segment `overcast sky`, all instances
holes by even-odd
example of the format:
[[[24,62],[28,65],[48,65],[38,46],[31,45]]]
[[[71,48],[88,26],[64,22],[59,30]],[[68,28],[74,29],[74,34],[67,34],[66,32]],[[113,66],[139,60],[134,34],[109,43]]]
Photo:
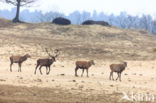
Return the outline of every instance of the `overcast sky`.
[[[40,1],[36,2],[37,7],[34,7],[30,9],[32,10],[36,9],[38,10],[42,10],[43,12],[52,11],[50,10],[58,11],[63,13],[68,14],[76,10],[83,11],[83,10],[87,11],[92,12],[95,10],[97,10],[97,12],[101,12],[102,11],[108,14],[114,13],[112,14],[118,15],[121,11],[125,11],[129,14],[134,15],[141,15],[142,13],[146,14],[150,14],[155,17],[156,17],[156,0],[38,0]],[[0,9],[8,9],[11,7],[7,5],[1,3],[0,5]]]

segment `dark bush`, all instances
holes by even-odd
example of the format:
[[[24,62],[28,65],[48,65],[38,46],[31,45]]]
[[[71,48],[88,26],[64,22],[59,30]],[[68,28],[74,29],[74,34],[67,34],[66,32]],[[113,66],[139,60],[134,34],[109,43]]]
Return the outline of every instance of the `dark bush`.
[[[82,25],[91,25],[95,24],[105,26],[110,26],[108,22],[102,21],[95,21],[91,20],[87,20],[83,22]]]
[[[94,24],[94,21],[92,20],[87,20],[83,22],[82,25],[90,25]]]
[[[62,17],[57,17],[59,18],[56,18],[51,22],[59,25],[70,25],[71,23],[71,21],[67,19]]]

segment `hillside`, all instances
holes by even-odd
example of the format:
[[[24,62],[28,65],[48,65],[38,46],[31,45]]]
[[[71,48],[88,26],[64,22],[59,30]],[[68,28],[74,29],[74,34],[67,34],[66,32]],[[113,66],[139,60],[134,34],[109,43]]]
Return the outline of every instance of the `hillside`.
[[[108,103],[120,103],[123,96],[123,91],[129,95],[133,92],[138,95],[142,94],[146,97],[146,94],[151,94],[155,95],[156,91],[155,82],[156,84],[156,62],[155,60],[156,56],[156,52],[154,52],[154,47],[156,50],[156,36],[152,35],[147,32],[143,30],[137,30],[133,29],[127,30],[114,27],[107,27],[96,25],[88,26],[76,25],[62,26],[56,25],[49,23],[44,23],[32,24],[28,23],[18,24],[13,24],[10,20],[0,19],[0,80],[0,103],[46,103],[58,102],[65,103]],[[46,75],[46,70],[44,66],[42,69],[43,75],[41,75],[38,69],[36,75],[34,75],[34,71],[36,66],[36,60],[40,58],[44,58],[48,56],[45,51],[45,48],[54,49],[60,49],[60,54],[56,60],[51,66],[51,71],[49,75]],[[110,64],[119,62],[122,61],[126,61],[128,65],[122,74],[122,82],[109,80],[110,68]],[[78,70],[79,77],[75,77],[75,60],[88,60],[92,58],[96,64],[89,68],[89,77],[90,78],[86,77],[86,71],[83,77],[81,77],[81,70]],[[27,53],[32,56],[22,64],[22,72],[18,72],[18,65],[14,63],[13,68],[11,73],[10,71],[10,62],[9,57],[12,55],[23,55]],[[122,100],[122,103],[133,103],[130,101],[126,100]],[[114,72],[114,78],[118,77]],[[141,103],[147,103],[145,100]],[[133,102],[134,103],[139,103],[141,102]],[[54,55],[52,50],[51,53]]]
[[[47,56],[44,51],[45,51],[44,48],[60,49],[61,53],[60,57],[66,59],[66,60],[71,59],[83,58],[103,60],[154,60],[156,57],[156,53],[154,53],[152,49],[156,47],[156,36],[154,36],[145,31],[132,29],[131,30],[121,29],[114,27],[107,27],[96,25],[88,26],[76,25],[62,26],[56,25],[49,23],[31,24],[27,23],[23,24],[13,24],[9,21],[8,20],[0,19],[0,42],[1,46],[0,47],[1,51],[0,55],[6,57],[13,54],[21,54],[30,53],[33,57],[42,56]]]

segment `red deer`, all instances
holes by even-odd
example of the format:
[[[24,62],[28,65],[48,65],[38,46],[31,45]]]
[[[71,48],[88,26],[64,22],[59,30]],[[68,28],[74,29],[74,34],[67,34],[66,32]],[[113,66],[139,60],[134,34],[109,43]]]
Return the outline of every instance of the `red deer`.
[[[46,74],[48,75],[50,73],[50,66],[51,66],[51,64],[53,64],[56,61],[56,57],[58,57],[58,56],[60,53],[59,53],[59,50],[57,49],[55,50],[55,54],[57,54],[55,56],[52,56],[48,51],[46,47],[46,52],[49,55],[50,59],[49,58],[46,58],[46,59],[39,59],[37,60],[37,63],[34,74],[36,74],[36,71],[38,67],[39,67],[40,73],[42,75],[42,72],[41,69],[44,66],[46,67]],[[48,68],[49,68],[49,71],[48,71]],[[40,66],[40,67],[39,66]]]
[[[75,72],[75,76],[79,76],[77,75],[77,71],[79,68],[82,69],[82,73],[81,76],[83,76],[84,71],[86,68],[87,76],[88,78],[88,69],[92,66],[90,65],[95,65],[93,60],[89,60],[91,61],[76,61],[75,65],[76,64]]]
[[[28,54],[27,54],[23,56],[11,56],[10,59],[11,64],[10,65],[10,72],[12,72],[12,67],[13,63],[18,63],[19,67],[18,72],[21,72],[21,66],[23,62],[27,60],[27,58],[28,58],[32,57]]]
[[[118,76],[116,79],[117,81],[118,77],[121,82],[121,74],[125,69],[127,66],[127,62],[123,62],[122,64],[111,64],[110,67],[111,70],[109,79],[111,80],[111,76],[113,81],[114,80],[113,76],[113,72],[115,72],[119,75]]]

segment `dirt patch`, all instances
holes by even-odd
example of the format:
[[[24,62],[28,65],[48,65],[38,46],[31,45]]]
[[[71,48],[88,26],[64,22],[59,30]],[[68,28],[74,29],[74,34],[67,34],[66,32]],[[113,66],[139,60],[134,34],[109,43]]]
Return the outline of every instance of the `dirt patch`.
[[[77,92],[73,90],[69,91],[67,90],[63,90],[60,88],[46,88],[30,87],[14,86],[4,85],[0,85],[1,90],[0,91],[0,103],[119,103],[121,102],[119,98],[123,96],[122,95],[121,93],[105,94],[104,92],[99,94],[92,94],[91,90],[89,91]],[[124,102],[123,100],[123,103],[131,103],[127,101]]]

